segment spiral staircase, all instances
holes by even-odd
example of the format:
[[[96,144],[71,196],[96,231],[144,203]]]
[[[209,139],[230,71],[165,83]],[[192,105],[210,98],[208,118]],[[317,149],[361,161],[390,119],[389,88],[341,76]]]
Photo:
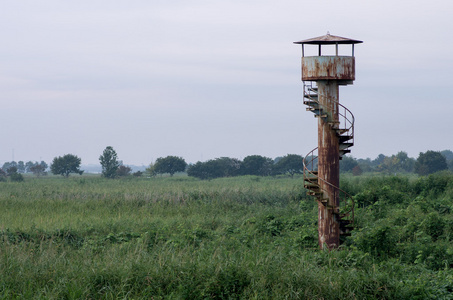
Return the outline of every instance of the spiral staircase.
[[[340,199],[340,207],[330,207],[339,222],[340,234],[340,244],[344,239],[344,237],[349,236],[352,229],[353,231],[354,213],[354,201],[352,196],[337,186],[318,177],[317,167],[318,157],[317,152],[318,146],[306,155],[303,162],[304,168],[304,186],[307,190],[307,194],[315,197],[318,202],[325,206],[328,206],[328,199],[325,199],[324,192],[321,187],[320,183],[321,181],[339,191]],[[354,143],[354,116],[346,107],[339,103],[339,121],[335,122],[329,119],[329,115],[320,103],[318,97],[318,89],[315,82],[311,81],[304,81],[304,103],[307,107],[306,110],[314,113],[314,117],[319,118],[328,123],[330,128],[335,132],[339,142],[339,159],[341,160],[344,155],[351,152],[350,148]]]

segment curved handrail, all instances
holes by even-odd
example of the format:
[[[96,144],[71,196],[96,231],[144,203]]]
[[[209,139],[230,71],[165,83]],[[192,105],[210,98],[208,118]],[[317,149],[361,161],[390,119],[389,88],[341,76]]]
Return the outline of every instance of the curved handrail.
[[[315,161],[317,162],[318,155],[314,155],[318,148],[318,146],[312,150],[305,156],[303,160],[304,174],[304,179],[308,177],[307,173],[317,177],[317,178],[345,195],[351,202],[351,208],[344,213],[339,216],[344,217],[351,215],[351,221],[354,222],[354,210],[355,202],[353,198],[350,194],[331,183],[325,180],[314,174],[315,168]],[[337,103],[342,110],[345,112],[343,113],[339,111],[339,122],[338,129],[343,130],[351,137],[352,143],[354,142],[354,128],[355,118],[351,111],[343,105],[337,101]],[[312,96],[315,95],[319,96],[317,89],[313,88],[312,83],[308,84],[304,83],[304,98],[307,98],[316,103],[318,107],[322,107],[318,100],[313,98]]]
[[[351,220],[353,223],[354,219],[354,212],[355,202],[352,196],[348,193],[340,188],[329,182],[321,178],[316,174],[314,172],[316,167],[315,166],[315,161],[317,160],[318,156],[313,154],[317,151],[318,147],[317,147],[312,150],[305,156],[303,160],[304,174],[304,178],[309,177],[305,174],[308,173],[317,177],[317,179],[322,181],[345,195],[351,202],[351,208],[345,212],[341,214],[340,213],[340,217],[345,217],[349,216],[350,213],[351,215]],[[310,161],[307,160],[310,158]],[[320,187],[319,183],[318,186]]]
[[[340,128],[341,126],[341,121],[343,121],[343,129],[348,131],[352,137],[352,141],[354,138],[354,128],[355,118],[352,112],[338,101],[335,103],[338,104],[341,109],[345,111],[344,112],[343,114],[339,109],[339,114]],[[312,101],[316,103],[320,107],[322,107],[318,100],[310,96],[314,95],[309,93],[312,92],[319,96],[319,94],[313,86],[311,82],[307,85],[304,81],[304,98],[310,99]]]

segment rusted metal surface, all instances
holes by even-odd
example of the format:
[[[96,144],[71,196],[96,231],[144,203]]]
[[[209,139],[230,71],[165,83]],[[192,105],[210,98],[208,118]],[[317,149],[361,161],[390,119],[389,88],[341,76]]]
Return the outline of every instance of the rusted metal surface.
[[[330,35],[328,32],[326,35],[295,42],[292,43],[297,44],[347,44],[354,44],[363,43],[363,41],[347,38],[338,36]]]
[[[339,238],[340,234],[339,221],[339,192],[337,187],[339,186],[339,140],[331,124],[339,121],[338,90],[338,83],[335,81],[323,81],[317,81],[319,93],[319,103],[327,112],[327,118],[318,118],[318,177],[323,180],[318,180],[320,188],[323,192],[323,198],[327,200],[326,204],[319,202],[318,208],[318,221],[319,243],[321,248],[326,246],[330,249],[339,247]]]
[[[310,195],[316,196],[318,203],[318,224],[319,244],[321,248],[335,249],[340,245],[340,234],[347,236],[352,229],[349,225],[353,223],[353,207],[340,213],[340,192],[347,195],[353,201],[352,197],[339,188],[339,166],[340,156],[350,152],[349,148],[353,145],[354,132],[353,127],[353,116],[346,108],[339,103],[339,86],[350,84],[355,80],[355,69],[354,46],[362,41],[331,35],[327,32],[327,35],[295,42],[302,45],[302,81],[304,81],[304,103],[308,106],[307,110],[312,111],[318,119],[318,147],[310,152],[304,159],[304,186]],[[338,48],[339,44],[348,44],[352,46],[352,56],[338,56]],[[318,56],[311,56],[305,57],[304,44],[318,45]],[[335,45],[335,56],[322,56],[322,45]],[[307,85],[308,81],[316,81],[317,88],[311,84]],[[313,170],[315,161],[317,161],[317,170]],[[344,113],[338,111],[340,107],[344,108]],[[347,119],[348,113],[352,116],[351,120]],[[313,154],[317,149],[318,157]]]
[[[302,81],[334,80],[355,80],[355,58],[350,56],[309,56],[307,57],[302,57]]]

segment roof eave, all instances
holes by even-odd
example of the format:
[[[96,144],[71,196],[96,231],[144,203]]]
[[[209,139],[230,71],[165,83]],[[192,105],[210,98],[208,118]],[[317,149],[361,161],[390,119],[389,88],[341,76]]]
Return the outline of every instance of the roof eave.
[[[320,45],[333,44],[331,45],[338,44],[356,44],[363,43],[363,41],[347,38],[337,36],[333,36],[333,35],[328,34],[323,36],[322,36],[304,40],[295,42],[292,43],[297,44],[309,44]]]

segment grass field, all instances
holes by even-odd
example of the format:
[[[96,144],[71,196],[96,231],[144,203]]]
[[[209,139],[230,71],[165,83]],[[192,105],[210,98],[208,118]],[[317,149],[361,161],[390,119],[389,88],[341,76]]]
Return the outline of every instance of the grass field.
[[[449,174],[441,176],[446,183],[433,194],[429,180],[403,177],[353,177],[342,180],[342,185],[352,193],[361,207],[357,211],[357,228],[340,251],[319,251],[317,245],[317,209],[315,201],[306,197],[301,178],[240,177],[201,181],[188,177],[160,178],[133,178],[121,180],[108,180],[95,176],[25,178],[25,182],[18,183],[10,182],[0,183],[0,298],[74,299],[452,299],[453,287],[452,207],[453,179]]]

